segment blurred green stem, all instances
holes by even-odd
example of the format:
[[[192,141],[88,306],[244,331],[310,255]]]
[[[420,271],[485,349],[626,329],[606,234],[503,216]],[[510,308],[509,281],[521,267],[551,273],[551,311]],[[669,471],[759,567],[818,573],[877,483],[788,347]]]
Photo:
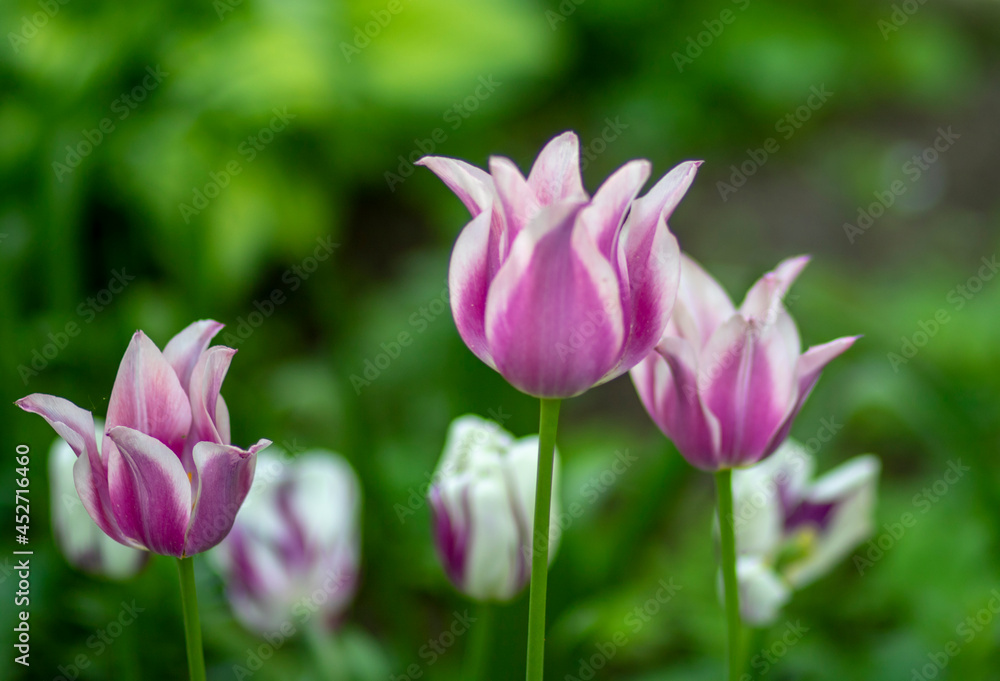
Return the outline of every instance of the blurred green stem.
[[[540,406],[539,447],[532,540],[532,551],[530,585],[526,681],[542,681],[544,670],[544,646],[550,515],[555,444],[561,400],[542,398]]]
[[[205,681],[206,675],[202,644],[201,627],[198,613],[197,598],[192,557],[177,559],[182,601],[182,608],[185,626],[186,646],[190,676],[190,681]]]
[[[319,625],[310,624],[304,627],[305,639],[319,673],[319,677],[325,681],[344,681],[349,677],[344,668],[342,656],[339,651],[339,643],[335,636],[329,634]]]
[[[463,681],[486,681],[490,649],[490,642],[492,635],[492,626],[495,607],[488,603],[481,603],[478,608],[476,624],[472,628],[470,639],[465,655],[462,677]]]
[[[735,537],[733,523],[732,470],[719,470],[715,475],[718,503],[718,516],[721,538],[722,567],[726,610],[728,625],[728,677],[730,681],[737,681],[740,675],[742,657],[739,644],[740,627],[739,597],[737,588],[735,546]]]

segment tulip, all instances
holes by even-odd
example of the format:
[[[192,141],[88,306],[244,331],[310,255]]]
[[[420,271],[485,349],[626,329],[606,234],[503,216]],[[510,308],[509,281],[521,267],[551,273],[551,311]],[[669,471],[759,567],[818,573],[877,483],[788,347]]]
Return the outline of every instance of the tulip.
[[[538,454],[538,436],[531,436],[515,440],[512,435],[490,421],[469,415],[458,418],[451,424],[443,453],[428,493],[433,519],[433,534],[438,555],[447,576],[458,590],[473,599],[486,602],[511,601],[527,584],[531,574],[532,534]],[[550,544],[549,560],[553,559],[558,543],[558,500],[553,498],[551,508],[553,512],[548,536]],[[539,536],[536,541],[546,541],[545,537]]]
[[[641,401],[658,427],[672,440],[681,454],[693,465],[708,472],[752,465],[774,452],[786,438],[793,421],[827,363],[849,348],[859,337],[845,337],[801,351],[801,343],[795,323],[783,305],[783,297],[809,260],[806,256],[785,260],[754,284],[737,310],[719,284],[689,257],[682,256],[681,283],[673,316],[658,346],[630,372]]]
[[[470,350],[522,392],[542,398],[567,398],[625,373],[649,353],[659,339],[671,314],[679,273],[679,248],[666,222],[688,188],[700,162],[684,162],[661,179],[643,198],[636,198],[652,170],[648,160],[631,160],[606,180],[591,199],[583,188],[580,172],[579,145],[577,135],[568,131],[549,142],[539,155],[526,179],[509,158],[491,157],[488,173],[457,159],[429,156],[417,161],[437,174],[466,206],[473,218],[463,229],[455,245],[448,272],[452,311],[458,331]]]
[[[49,462],[50,494],[53,531],[57,546],[70,564],[83,571],[116,580],[124,580],[137,574],[146,564],[149,556],[148,552],[123,546],[106,535],[85,512],[81,512],[82,504],[74,484],[73,472],[76,456],[64,439],[57,438],[50,449]],[[99,420],[96,424],[96,432],[102,435],[104,426]]]
[[[235,351],[224,346],[207,347],[222,325],[209,320],[194,323],[173,338],[162,352],[142,331],[135,332],[120,365],[110,397],[102,447],[98,448],[93,415],[62,398],[35,393],[16,402],[23,410],[41,415],[75,452],[74,478],[82,503],[95,523],[110,537],[127,546],[181,558],[210,549],[225,537],[251,484],[257,452],[271,443],[265,439],[246,450],[230,445],[229,412],[219,390]]]
[[[815,460],[800,444],[789,440],[769,459],[751,468],[733,472],[734,513],[732,521],[735,530],[741,613],[744,620],[756,625],[765,625],[775,621],[794,590],[804,587],[829,571],[873,531],[877,486],[880,464],[876,457],[868,455],[856,457],[813,481]]]
[[[333,628],[352,599],[357,583],[360,553],[360,487],[354,472],[346,460],[329,451],[315,449],[292,459],[269,450],[259,455],[257,477],[229,535],[209,556],[225,579],[227,596],[238,619],[248,628],[261,634],[277,631],[303,612],[317,613],[317,623],[322,630]]]

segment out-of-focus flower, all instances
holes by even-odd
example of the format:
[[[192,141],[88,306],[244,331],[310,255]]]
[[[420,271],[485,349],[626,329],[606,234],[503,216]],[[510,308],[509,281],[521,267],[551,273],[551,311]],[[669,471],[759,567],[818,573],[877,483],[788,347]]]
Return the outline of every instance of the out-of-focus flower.
[[[75,452],[74,481],[82,503],[95,523],[110,537],[127,546],[181,558],[207,550],[225,537],[252,482],[257,452],[271,443],[263,439],[246,451],[230,444],[229,412],[219,390],[235,351],[224,346],[207,347],[222,325],[208,319],[190,325],[169,342],[162,353],[142,331],[136,331],[123,358],[110,396],[103,444],[98,448],[93,415],[62,398],[35,393],[16,402],[23,410],[41,415]]]
[[[674,303],[679,273],[679,248],[666,222],[692,182],[700,162],[683,162],[659,181],[643,198],[635,198],[650,175],[651,164],[644,160],[630,161],[608,178],[592,198],[582,188],[578,137],[569,131],[551,140],[539,155],[526,179],[510,159],[491,156],[488,173],[457,159],[430,156],[418,161],[437,174],[467,207],[473,217],[460,234],[451,257],[449,276],[452,309],[458,330],[468,347],[516,388],[534,397],[569,398],[622,374],[646,356],[660,338]]]
[[[360,487],[353,469],[342,457],[326,450],[312,450],[292,459],[269,450],[259,456],[258,475],[229,535],[209,556],[224,576],[228,598],[238,619],[247,627],[258,632],[274,631],[295,617],[316,613],[316,622],[327,628],[334,628],[353,597],[357,584],[360,556]]]
[[[799,410],[816,383],[824,366],[851,346],[859,337],[845,337],[802,351],[798,329],[782,302],[785,294],[808,261],[807,257],[788,258],[754,284],[737,310],[721,286],[690,258],[682,255],[681,282],[674,313],[659,344],[631,373],[637,392],[653,420],[691,464],[708,472],[752,465],[773,453],[783,443]]]
[[[507,601],[513,599],[530,580],[535,489],[538,460],[538,436],[517,439],[494,423],[468,414],[451,423],[444,450],[428,494],[432,510],[434,537],[437,551],[446,573],[457,589],[474,599],[482,601]],[[549,562],[553,559],[559,542],[558,509],[559,458],[556,452],[549,534]]]
[[[737,568],[742,616],[747,623],[762,625],[773,622],[793,591],[810,583],[830,570],[873,531],[880,462],[872,455],[855,457],[813,481],[815,460],[800,444],[789,440],[769,459],[753,467],[733,472],[734,513],[733,520],[736,538]]]
[[[84,510],[75,486],[73,473],[76,456],[64,439],[57,438],[50,449],[49,462],[50,495],[53,530],[57,545],[68,562],[75,567],[89,573],[119,580],[132,577],[144,567],[150,554],[144,551],[127,547],[111,539],[99,528]],[[104,425],[102,421],[96,421],[96,434],[102,434]]]

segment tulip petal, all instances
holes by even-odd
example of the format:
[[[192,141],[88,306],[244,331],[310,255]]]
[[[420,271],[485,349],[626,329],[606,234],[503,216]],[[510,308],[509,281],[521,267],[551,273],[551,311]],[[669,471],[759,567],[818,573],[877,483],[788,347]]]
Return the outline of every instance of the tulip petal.
[[[449,287],[451,307],[456,326],[463,340],[473,353],[488,365],[495,368],[486,338],[485,321],[487,295],[491,280],[487,255],[491,236],[489,212],[484,212],[472,220],[461,232],[453,250],[449,266]]]
[[[189,556],[202,552],[214,546],[224,539],[232,527],[235,517],[252,486],[257,453],[271,444],[269,440],[262,439],[246,451],[231,445],[208,442],[200,442],[194,447],[193,456],[198,475],[198,482],[194,496],[193,514],[184,547],[184,555]]]
[[[736,313],[736,309],[725,291],[712,276],[707,273],[698,263],[685,254],[682,254],[680,284],[672,318],[681,336],[688,339],[698,349],[705,347],[711,336],[719,326],[728,320]]]
[[[627,227],[636,233],[634,240],[638,243],[651,239],[651,234],[658,226],[661,220],[666,222],[687,191],[694,179],[701,161],[688,161],[678,165],[657,182],[647,194],[632,202],[630,213],[627,219]]]
[[[115,516],[125,535],[155,553],[179,557],[183,555],[185,535],[190,517],[192,496],[191,484],[178,457],[162,442],[146,434],[128,427],[118,426],[108,430],[109,439],[117,446],[108,460],[108,483]]]
[[[15,402],[22,410],[42,416],[58,434],[66,441],[77,456],[77,462],[74,466],[74,479],[82,502],[89,515],[106,534],[117,541],[127,544],[127,540],[120,530],[112,512],[107,480],[106,459],[102,459],[96,440],[94,419],[91,413],[62,398],[41,394],[33,394]]]
[[[191,373],[199,358],[214,337],[224,325],[213,320],[201,320],[191,324],[171,339],[164,348],[163,355],[166,360],[173,368],[179,379],[182,389],[188,390]]]
[[[775,317],[790,287],[803,270],[810,260],[809,256],[800,256],[783,260],[774,270],[761,277],[750,289],[740,307],[740,313],[747,319],[754,318],[766,321]]]
[[[606,179],[596,192],[590,204],[580,213],[580,219],[591,234],[598,249],[605,257],[614,262],[613,252],[614,242],[632,202],[647,180],[651,170],[651,164],[644,160],[635,160],[627,163]]]
[[[505,231],[496,236],[500,237],[497,245],[500,264],[506,260],[514,242],[523,228],[536,217],[542,205],[536,198],[534,193],[517,167],[511,160],[504,157],[494,156],[489,159],[489,165],[500,207],[504,216]]]
[[[216,425],[221,387],[236,350],[225,346],[213,346],[203,353],[192,371],[190,386],[190,407],[192,416],[190,441],[196,443],[207,441],[219,444],[229,444],[228,440],[223,440],[219,429]],[[228,409],[225,416],[228,420]]]
[[[617,278],[610,264],[599,252],[586,229],[574,227],[582,204],[559,204],[545,208],[515,241],[510,257],[498,273],[488,293],[486,312],[486,334],[497,369],[509,382],[523,392],[540,397],[568,397],[581,393],[595,384],[619,362],[624,333]]]
[[[700,368],[704,372],[699,381],[705,403],[721,424],[721,460],[724,466],[733,467],[751,465],[774,450],[769,449],[774,435],[784,422],[788,407],[797,390],[794,365],[798,355],[798,334],[790,317],[782,311],[774,323],[762,326],[755,320],[748,321],[737,314],[716,330],[701,356]]]
[[[740,556],[737,561],[737,579],[739,586],[741,617],[750,625],[761,627],[772,624],[777,620],[782,607],[791,599],[791,590],[765,561],[757,556]]]
[[[568,131],[556,137],[546,144],[536,159],[529,174],[528,183],[539,203],[543,206],[558,202],[577,201],[585,201],[589,198],[584,190],[580,173],[579,140],[575,133]]]
[[[485,211],[489,212],[493,203],[493,182],[489,174],[479,168],[458,159],[436,156],[425,156],[418,160],[415,164],[426,167],[437,175],[459,198],[474,217]]]
[[[136,331],[121,362],[109,402],[106,423],[107,431],[122,426],[139,431],[159,441],[179,456],[191,424],[191,409],[187,393],[182,387],[176,372],[153,342],[141,331]],[[115,444],[106,437],[102,449],[104,460],[110,461]]]
[[[631,377],[643,404],[653,420],[675,445],[680,453],[693,465],[703,470],[713,471],[719,468],[718,452],[720,444],[719,423],[713,414],[706,408],[698,391],[697,364],[694,351],[684,339],[668,338],[663,339],[653,352],[632,369]]]
[[[468,491],[464,490],[459,494],[458,508],[453,508],[455,501],[448,502],[441,486],[433,486],[429,494],[435,539],[435,546],[446,573],[451,581],[457,585],[464,585],[471,529]]]

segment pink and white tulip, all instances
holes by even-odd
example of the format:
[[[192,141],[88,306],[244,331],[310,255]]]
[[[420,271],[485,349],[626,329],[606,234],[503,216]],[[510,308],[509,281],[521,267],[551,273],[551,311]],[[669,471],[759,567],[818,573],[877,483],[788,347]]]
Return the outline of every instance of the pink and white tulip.
[[[191,324],[168,343],[163,352],[140,330],[135,333],[125,353],[110,396],[102,446],[96,444],[94,415],[65,399],[36,393],[16,402],[23,410],[41,415],[75,452],[74,481],[81,500],[92,520],[109,536],[124,545],[174,557],[187,557],[209,549],[225,537],[252,483],[257,452],[271,443],[264,439],[246,450],[230,445],[229,412],[219,390],[236,350],[221,346],[207,347],[222,325],[209,319]]]
[[[692,182],[700,162],[683,162],[660,180],[644,197],[636,198],[652,171],[650,162],[636,159],[619,168],[590,198],[581,181],[578,136],[568,131],[549,142],[539,155],[526,179],[507,157],[490,157],[488,173],[458,159],[430,156],[417,161],[437,174],[467,207],[473,218],[460,233],[452,254],[449,273],[452,312],[460,335],[472,352],[521,391],[541,398],[567,398],[621,375],[646,356],[660,338],[673,307],[679,274],[679,248],[666,222]]]
[[[209,556],[225,578],[227,595],[237,617],[249,629],[259,632],[277,631],[295,618],[300,621],[304,613],[316,613],[315,623],[323,629],[333,629],[338,623],[356,591],[360,560],[360,486],[352,467],[341,457],[326,450],[314,450],[290,459],[270,450],[260,454],[256,479],[229,535]]]
[[[732,480],[734,497],[733,522],[735,533],[741,612],[744,621],[759,626],[774,622],[795,590],[804,587],[829,571],[873,532],[880,461],[872,455],[855,457],[814,480],[815,460],[801,444],[789,440],[769,459],[748,469],[734,471]]]
[[[682,256],[680,288],[672,317],[656,349],[632,370],[631,375],[641,400],[653,420],[692,465],[707,471],[749,466],[772,454],[788,436],[791,425],[826,364],[852,346],[858,337],[845,337],[802,351],[798,330],[782,301],[786,293],[808,261],[807,257],[788,258],[754,284],[738,310],[718,283],[690,258]]]

